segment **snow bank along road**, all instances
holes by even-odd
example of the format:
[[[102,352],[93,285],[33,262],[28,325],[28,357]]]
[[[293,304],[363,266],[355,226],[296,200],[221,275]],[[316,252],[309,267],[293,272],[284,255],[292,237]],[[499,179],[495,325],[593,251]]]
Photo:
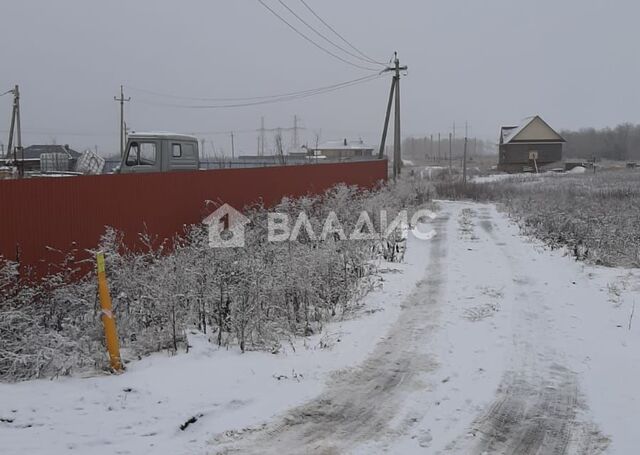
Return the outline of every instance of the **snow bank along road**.
[[[639,326],[628,327],[630,300],[638,290],[631,287],[633,272],[587,267],[557,253],[553,253],[519,235],[516,227],[489,205],[443,202],[441,214],[436,223],[437,236],[430,242],[424,277],[402,304],[402,311],[394,324],[362,364],[333,378],[319,397],[289,411],[265,425],[237,433],[226,433],[213,439],[211,453],[267,453],[370,454],[374,453],[491,454],[556,454],[639,453],[640,437],[630,426],[640,407],[633,385],[639,378],[638,359]]]
[[[160,353],[129,365],[127,373],[117,376],[30,381],[18,384],[0,384],[0,453],[14,454],[296,454],[562,454],[639,454],[640,432],[633,426],[640,412],[637,385],[640,374],[640,319],[631,317],[635,301],[640,302],[640,271],[585,266],[520,235],[517,227],[490,205],[443,202],[433,226],[438,233],[430,242],[410,238],[405,264],[385,264],[384,286],[365,297],[365,316],[328,325],[321,334],[293,342],[279,354],[218,349],[197,333],[191,337],[191,352],[170,358]]]

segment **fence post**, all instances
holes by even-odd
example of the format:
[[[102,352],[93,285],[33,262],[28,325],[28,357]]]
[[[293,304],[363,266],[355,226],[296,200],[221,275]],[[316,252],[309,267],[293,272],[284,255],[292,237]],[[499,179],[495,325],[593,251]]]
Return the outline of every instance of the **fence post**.
[[[115,318],[112,311],[112,303],[106,278],[105,261],[103,252],[97,252],[97,271],[100,302],[102,311],[102,319],[104,328],[106,343],[110,359],[111,367],[116,371],[121,371],[122,367]]]

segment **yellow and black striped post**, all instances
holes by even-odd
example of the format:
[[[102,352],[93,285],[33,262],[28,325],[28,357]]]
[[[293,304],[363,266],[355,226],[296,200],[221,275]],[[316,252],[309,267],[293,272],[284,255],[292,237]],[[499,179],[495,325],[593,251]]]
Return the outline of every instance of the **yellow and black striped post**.
[[[104,329],[107,349],[109,354],[111,367],[116,371],[121,371],[122,367],[115,318],[112,311],[112,304],[106,276],[104,252],[97,252],[97,271],[100,302],[102,311],[102,318]]]

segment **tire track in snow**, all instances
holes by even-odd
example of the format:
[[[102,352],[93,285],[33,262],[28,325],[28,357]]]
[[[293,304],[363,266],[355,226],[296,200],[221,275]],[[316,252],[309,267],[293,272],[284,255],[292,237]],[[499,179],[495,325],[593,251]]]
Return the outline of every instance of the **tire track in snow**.
[[[356,445],[382,439],[392,431],[388,424],[396,414],[407,392],[425,387],[418,379],[419,374],[436,369],[435,361],[421,352],[421,348],[428,339],[430,332],[436,327],[443,279],[443,263],[446,259],[446,237],[448,217],[441,216],[433,222],[437,235],[431,240],[430,253],[427,265],[426,275],[403,305],[403,311],[390,331],[361,366],[345,372],[331,382],[324,393],[318,398],[289,412],[277,422],[255,430],[245,430],[240,437],[218,437],[211,442],[218,447],[218,454],[339,454],[344,453]]]
[[[473,425],[472,433],[480,437],[471,453],[484,454],[542,455],[589,454],[603,453],[607,446],[607,439],[602,436],[595,425],[580,419],[580,411],[587,407],[579,391],[577,375],[560,364],[561,356],[554,349],[544,345],[542,338],[549,328],[544,317],[544,299],[552,300],[552,296],[543,294],[538,290],[534,279],[518,257],[514,256],[498,236],[491,221],[497,213],[486,207],[479,210],[482,229],[497,248],[501,249],[511,266],[512,274],[512,297],[517,319],[514,323],[514,351],[512,355],[512,368],[505,373],[495,399],[488,409]]]

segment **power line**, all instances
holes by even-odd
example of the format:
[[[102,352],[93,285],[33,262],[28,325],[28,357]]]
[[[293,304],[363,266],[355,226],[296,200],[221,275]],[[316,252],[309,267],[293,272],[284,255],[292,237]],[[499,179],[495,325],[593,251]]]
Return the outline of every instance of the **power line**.
[[[385,67],[385,64],[377,62],[367,58],[364,58],[352,52],[337,44],[320,32],[314,27],[306,21],[291,8],[282,0],[277,1],[284,7],[292,14],[301,22],[317,35],[324,40],[338,49],[347,54],[353,57],[366,63],[372,63],[381,65]]]
[[[254,129],[248,129],[246,130],[237,130],[229,131],[231,130],[217,131],[188,131],[188,134],[194,135],[211,136],[223,135],[228,136],[232,131],[236,135],[249,134],[253,134],[258,130]]]
[[[362,84],[368,82],[381,78],[382,74],[375,74],[331,86],[307,91],[292,95],[287,95],[277,98],[272,98],[260,101],[240,103],[208,105],[200,104],[177,104],[157,102],[151,101],[139,100],[138,103],[154,106],[165,107],[193,109],[219,109],[245,107],[269,104],[291,101],[306,98],[339,90],[349,87]]]
[[[316,18],[337,36],[350,47],[364,58],[371,63],[379,64],[384,65],[384,63],[375,60],[371,58],[361,51],[347,40],[330,25],[311,8],[304,0],[299,0]]]
[[[377,69],[363,66],[352,62],[341,57],[317,43],[295,27],[285,19],[273,9],[266,4],[263,0],[257,0],[261,5],[269,11],[281,21],[284,23],[297,34],[314,46],[319,49],[331,56],[347,64],[358,68],[363,69],[370,71],[377,71]]]
[[[106,133],[108,132],[100,133],[84,133],[70,132],[60,131],[38,130],[22,130],[23,133],[32,135],[45,136],[54,136],[58,135],[65,136],[71,136],[94,137],[102,137],[111,136],[115,134],[114,132]],[[0,133],[4,133],[8,132],[8,130],[0,129]]]
[[[129,86],[124,86],[128,89],[134,91],[160,97],[173,99],[193,101],[212,101],[216,102],[239,101],[259,101],[306,94],[320,90],[330,89],[374,77],[374,75],[369,75],[363,77],[326,86],[279,94],[271,95],[248,97],[226,97],[222,98],[216,97],[193,97],[170,94]]]

